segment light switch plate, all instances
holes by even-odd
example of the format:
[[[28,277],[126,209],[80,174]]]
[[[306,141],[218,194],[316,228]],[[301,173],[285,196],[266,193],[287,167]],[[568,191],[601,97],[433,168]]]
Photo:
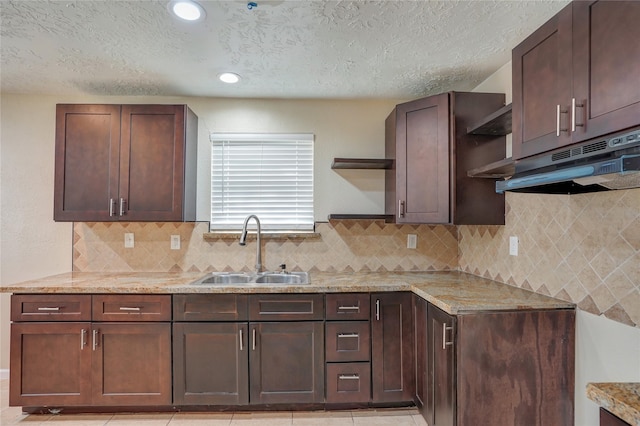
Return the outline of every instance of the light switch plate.
[[[134,234],[132,233],[125,233],[124,236],[124,247],[127,248],[134,248]]]
[[[510,236],[509,241],[509,254],[513,256],[518,256],[518,249],[519,241],[517,236]]]
[[[180,250],[181,246],[181,244],[180,235],[171,235],[171,249],[174,250]]]
[[[416,249],[417,247],[417,235],[415,234],[408,234],[407,237],[407,248],[412,249]]]

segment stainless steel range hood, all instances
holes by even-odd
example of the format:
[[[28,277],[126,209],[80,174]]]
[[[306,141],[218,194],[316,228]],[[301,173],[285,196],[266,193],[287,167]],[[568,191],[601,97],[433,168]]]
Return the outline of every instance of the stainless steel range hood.
[[[516,173],[509,179],[496,182],[496,192],[502,193],[506,191],[536,193],[571,194],[640,187],[640,128],[636,130],[602,138],[532,158],[524,159],[516,164]]]

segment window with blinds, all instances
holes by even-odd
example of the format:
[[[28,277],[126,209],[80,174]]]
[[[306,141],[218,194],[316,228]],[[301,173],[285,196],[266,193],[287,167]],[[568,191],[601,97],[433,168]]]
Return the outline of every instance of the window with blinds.
[[[277,232],[290,231],[312,231],[314,226],[313,201],[313,134],[245,134],[213,133],[209,136],[212,144],[211,179],[211,212],[210,227],[211,231],[227,231],[240,230],[247,215],[254,214],[260,219],[262,230]]]

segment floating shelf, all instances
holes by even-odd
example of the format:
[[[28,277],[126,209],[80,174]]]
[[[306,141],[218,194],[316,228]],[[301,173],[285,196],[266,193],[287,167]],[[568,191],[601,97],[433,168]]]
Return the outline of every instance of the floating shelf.
[[[477,135],[506,135],[512,132],[512,104],[509,104],[489,115],[473,125],[467,128],[467,133]]]
[[[512,176],[515,172],[515,161],[510,157],[486,165],[481,167],[470,170],[466,173],[470,177],[499,179]]]
[[[362,214],[328,214],[328,220],[349,220],[353,219],[358,220],[385,220],[385,222],[394,222],[394,216],[392,215]]]
[[[373,159],[351,158],[334,158],[331,168],[334,169],[390,169],[393,165],[393,160],[389,159]]]

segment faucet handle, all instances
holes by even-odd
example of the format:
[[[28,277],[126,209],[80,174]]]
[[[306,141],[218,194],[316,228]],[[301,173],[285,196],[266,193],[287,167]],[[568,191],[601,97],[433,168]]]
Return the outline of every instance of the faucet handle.
[[[286,270],[286,264],[282,263],[284,264],[280,264],[279,266],[281,269],[281,273],[285,274],[289,273]]]

